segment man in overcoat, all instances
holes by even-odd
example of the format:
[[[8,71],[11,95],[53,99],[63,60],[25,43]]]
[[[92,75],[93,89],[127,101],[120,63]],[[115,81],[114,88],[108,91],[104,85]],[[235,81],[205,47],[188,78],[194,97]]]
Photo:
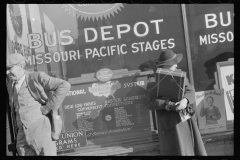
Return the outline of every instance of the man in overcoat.
[[[149,79],[147,88],[148,92],[148,108],[151,110],[156,110],[157,118],[158,129],[160,149],[160,154],[167,156],[174,156],[178,155],[185,156],[196,156],[194,155],[202,156],[207,155],[196,121],[193,115],[194,111],[190,104],[193,104],[195,100],[195,91],[194,86],[189,83],[188,79],[186,79],[185,88],[185,92],[183,98],[180,102],[168,102],[168,104],[166,100],[156,98],[157,89],[156,84],[157,84],[155,76]],[[156,62],[157,67],[161,67],[168,70],[172,71],[176,70],[178,64],[182,59],[183,55],[174,53],[172,50],[166,50],[160,53],[159,59]],[[187,109],[191,113],[187,115],[189,116],[186,120],[182,120],[179,113],[180,110]]]
[[[25,58],[20,54],[17,53],[13,54],[9,54],[7,57],[7,68],[6,73],[8,77],[9,81],[7,84],[9,99],[10,104],[14,122],[14,127],[17,131],[16,142],[16,146],[18,155],[23,156],[31,156],[35,155],[50,156],[56,156],[56,146],[55,142],[52,138],[51,133],[51,126],[49,118],[45,115],[51,111],[51,110],[56,111],[60,106],[66,95],[69,91],[71,86],[67,81],[57,78],[51,77],[44,73],[45,72],[29,72],[25,70]],[[33,73],[37,76],[38,86],[43,91],[51,92],[52,93],[45,105],[43,105],[33,97],[30,89],[29,88],[29,78]]]

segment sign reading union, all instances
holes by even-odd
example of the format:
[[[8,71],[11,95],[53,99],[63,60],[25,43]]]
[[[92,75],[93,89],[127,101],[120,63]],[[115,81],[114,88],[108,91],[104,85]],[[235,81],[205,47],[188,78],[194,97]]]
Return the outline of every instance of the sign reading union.
[[[114,3],[112,4],[64,4],[63,3],[62,8],[65,8],[65,11],[67,11],[74,16],[77,16],[77,18],[80,16],[82,20],[84,17],[84,20],[88,19],[89,21],[92,17],[93,22],[94,21],[96,17],[97,21],[100,17],[102,21],[102,18],[105,17],[105,19],[111,15],[115,16],[114,15],[114,13],[117,13],[119,9],[120,10],[122,9],[119,7],[123,7],[122,3]]]
[[[60,138],[59,136],[59,140],[56,141],[57,152],[58,151],[72,149],[81,147],[85,147],[87,144],[86,132],[83,130],[77,130],[79,131],[74,131],[65,133],[61,133]]]

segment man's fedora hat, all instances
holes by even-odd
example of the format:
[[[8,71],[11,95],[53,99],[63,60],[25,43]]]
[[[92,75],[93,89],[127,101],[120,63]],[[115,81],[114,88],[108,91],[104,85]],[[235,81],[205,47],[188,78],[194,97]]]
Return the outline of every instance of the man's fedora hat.
[[[17,53],[12,53],[14,54],[9,54],[7,57],[7,65],[5,66],[10,67],[14,67],[12,66],[17,65],[21,62],[24,62],[25,64],[25,59],[21,54]]]
[[[155,65],[159,66],[162,65],[173,65],[179,63],[182,59],[183,58],[183,54],[179,53],[177,54],[175,53],[171,50],[164,50],[166,51],[162,51],[159,57],[155,62]]]

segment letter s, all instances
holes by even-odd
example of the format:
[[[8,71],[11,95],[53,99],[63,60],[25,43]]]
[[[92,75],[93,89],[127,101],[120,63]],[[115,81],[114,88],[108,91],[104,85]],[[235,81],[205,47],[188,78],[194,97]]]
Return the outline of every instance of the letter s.
[[[62,30],[60,33],[60,38],[66,38],[70,40],[67,42],[61,42],[62,45],[68,45],[73,43],[73,38],[71,36],[63,35],[65,32],[70,33],[71,33],[71,30]]]
[[[77,141],[75,137],[74,139],[74,143],[77,143]]]

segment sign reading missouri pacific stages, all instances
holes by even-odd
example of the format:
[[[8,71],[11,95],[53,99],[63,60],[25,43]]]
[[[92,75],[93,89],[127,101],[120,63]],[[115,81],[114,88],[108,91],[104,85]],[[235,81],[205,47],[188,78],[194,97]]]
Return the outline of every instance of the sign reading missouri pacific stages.
[[[65,99],[62,105],[63,109],[63,117],[65,132],[76,130],[86,130],[87,139],[93,139],[98,136],[107,135],[121,136],[124,134],[132,134],[135,132],[139,133],[150,130],[150,119],[149,110],[145,107],[147,99],[146,89],[147,81],[147,77],[129,77],[125,78],[117,79],[105,82],[100,82],[76,85],[72,85],[71,90]]]

